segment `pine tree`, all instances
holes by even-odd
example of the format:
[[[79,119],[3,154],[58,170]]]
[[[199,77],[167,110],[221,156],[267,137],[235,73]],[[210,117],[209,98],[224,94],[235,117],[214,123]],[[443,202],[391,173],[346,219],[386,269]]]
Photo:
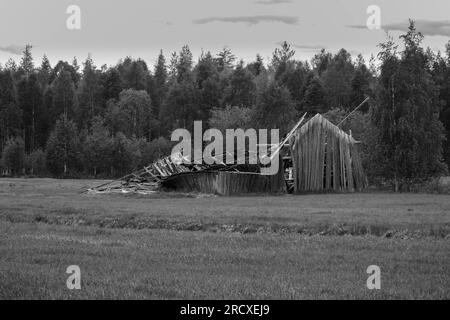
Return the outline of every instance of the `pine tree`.
[[[106,105],[109,99],[118,99],[120,93],[123,89],[120,73],[115,67],[109,69],[104,73],[102,74],[103,82],[102,80],[103,86],[103,104]]]
[[[177,52],[172,52],[170,56],[170,59],[168,69],[168,78],[169,82],[177,81],[176,80],[177,74],[178,56]]]
[[[304,97],[304,93],[310,77],[311,71],[309,65],[305,63],[298,61],[290,61],[287,65],[284,72],[280,74],[277,81],[281,85],[285,86],[289,90],[292,99],[298,110],[301,111],[301,104]]]
[[[303,105],[303,111],[311,113],[313,115],[316,113],[323,113],[327,111],[326,105],[324,97],[325,93],[322,82],[318,76],[314,76],[309,82],[306,88],[304,99],[302,103]]]
[[[354,72],[354,65],[351,59],[351,55],[345,49],[341,49],[330,61],[327,66],[327,69],[323,72],[321,76],[326,94],[326,99],[327,105],[331,108],[339,107],[346,109],[350,109],[353,104],[351,102],[351,97],[352,91],[351,82]]]
[[[158,55],[158,59],[156,64],[155,67],[154,75],[156,83],[159,86],[165,86],[167,79],[168,74],[167,70],[166,61],[162,49]]]
[[[167,84],[168,74],[165,58],[161,49],[156,65],[154,69],[155,91],[155,96],[153,97],[154,113],[157,116],[159,116],[159,112],[165,96],[167,88]]]
[[[16,62],[11,58],[9,58],[7,62],[6,61],[4,70],[8,70],[12,73],[10,74],[13,75],[18,71],[18,68]]]
[[[316,54],[313,58],[312,60],[312,64],[314,71],[316,71],[319,76],[328,69],[328,67],[332,59],[332,54],[328,52],[327,53],[325,49],[321,49],[320,53]]]
[[[256,94],[256,88],[255,84],[253,80],[253,75],[245,68],[242,60],[241,60],[231,75],[229,85],[226,90],[225,97],[225,104],[234,106],[247,107],[252,107],[255,102]]]
[[[168,91],[167,97],[161,111],[161,123],[163,126],[163,133],[169,134],[172,129],[177,128],[185,128],[189,130],[193,128],[193,121],[200,119],[200,114],[198,105],[199,95],[196,85],[193,81],[184,81],[180,83],[176,82],[172,83]]]
[[[221,89],[220,77],[218,69],[218,63],[212,56],[210,52],[202,53],[195,69],[195,77],[197,85],[199,104],[199,120],[207,121],[210,116],[211,109],[220,106],[223,93]]]
[[[393,181],[396,190],[403,186],[407,188],[412,182],[421,181],[435,175],[441,174],[447,170],[442,162],[442,144],[444,136],[443,126],[439,119],[439,108],[437,88],[431,77],[427,65],[427,59],[421,44],[423,37],[421,33],[416,31],[414,22],[411,21],[408,32],[401,36],[406,48],[398,55],[392,39],[381,45],[382,50],[379,55],[382,62],[378,91],[378,106],[374,111],[374,122],[379,131],[379,147],[378,158],[383,176]]]
[[[32,46],[28,44],[27,44],[24,49],[23,54],[20,65],[20,70],[22,70],[27,76],[34,72],[34,65],[31,50],[32,50]]]
[[[443,153],[444,159],[448,166],[450,166],[450,40],[446,46],[446,55],[442,56],[438,51],[438,55],[435,57],[432,69],[432,75],[435,82],[439,87],[439,98],[442,104],[441,109],[440,115],[440,119],[443,124],[446,131],[446,136],[447,138],[443,145]]]
[[[225,47],[217,54],[218,70],[219,72],[231,70],[233,66],[233,63],[236,59],[235,55],[232,52],[230,48]]]
[[[293,63],[292,59],[295,54],[295,50],[293,50],[289,44],[285,41],[281,44],[281,48],[276,48],[272,55],[272,65],[275,70],[275,80],[279,80],[280,78]]]
[[[74,114],[75,98],[75,86],[73,82],[72,78],[69,72],[61,70],[52,84],[53,100],[52,99],[53,105],[53,118],[55,119],[59,117],[59,115],[63,114],[67,117],[72,118]]]
[[[81,77],[79,70],[80,72],[80,67],[78,63],[78,61],[76,57],[73,57],[71,67],[73,79],[74,84],[75,88],[79,88],[78,87]]]
[[[176,63],[177,81],[180,83],[184,81],[192,81],[193,56],[188,46],[186,45],[184,46],[183,46],[178,56],[177,65]]]
[[[102,93],[99,73],[90,55],[89,55],[83,65],[82,77],[79,88],[78,101],[79,108],[77,112],[77,122],[80,127],[89,125],[91,119],[100,113],[102,105],[101,101]]]
[[[13,137],[21,135],[22,119],[22,110],[16,105],[15,94],[14,81],[12,77],[12,71],[6,67],[4,70],[0,71],[0,152],[4,148],[7,140]]]
[[[247,68],[255,77],[260,75],[261,73],[265,71],[265,68],[263,59],[260,54],[258,54],[256,55],[256,59],[255,61],[248,64],[247,67]]]
[[[40,126],[40,120],[42,120],[42,94],[36,74],[31,74],[23,78],[17,85],[17,101],[19,108],[21,108],[23,116],[22,120],[24,128],[24,133],[25,147],[28,154],[35,149],[37,133]]]
[[[148,73],[148,69],[146,64],[142,59],[134,60],[129,57],[126,57],[123,62],[118,64],[117,68],[121,75],[124,90],[125,89],[144,90],[148,89],[147,77]]]
[[[55,66],[52,70],[52,71],[50,75],[49,83],[53,83],[58,76],[59,76],[61,72],[68,72],[72,81],[74,88],[77,88],[80,78],[80,76],[78,72],[79,67],[78,66],[74,66],[70,64],[66,61],[62,61],[60,60]]]
[[[45,88],[49,83],[49,81],[52,70],[48,57],[45,54],[42,59],[41,65],[38,70],[38,79],[40,84],[42,88]]]
[[[296,111],[289,92],[287,88],[283,86],[279,86],[276,82],[272,81],[267,87],[258,94],[256,103],[252,117],[254,124],[256,128],[267,128],[269,129],[276,128],[280,129],[280,137],[286,134],[290,125],[295,121],[296,115]]]
[[[355,71],[353,77],[351,81],[351,88],[352,92],[351,94],[350,103],[352,106],[356,106],[364,100],[368,96],[372,96],[372,91],[370,86],[372,81],[372,76],[369,70],[366,66],[363,59],[362,55],[358,55],[358,60]],[[366,111],[369,109],[369,105],[365,104],[360,110],[362,111]]]

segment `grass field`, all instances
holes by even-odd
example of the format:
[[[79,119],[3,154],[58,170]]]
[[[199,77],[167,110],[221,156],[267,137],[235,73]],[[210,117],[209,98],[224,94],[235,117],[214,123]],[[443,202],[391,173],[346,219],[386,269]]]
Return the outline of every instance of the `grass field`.
[[[91,195],[78,193],[83,187],[95,185],[96,181],[37,179],[0,179],[0,299],[23,298],[147,298],[165,299],[198,298],[228,299],[259,298],[277,299],[378,298],[401,299],[419,298],[450,299],[450,197],[445,195],[376,193],[227,197],[163,194],[146,196],[126,195]],[[82,289],[71,291],[66,288],[66,267],[77,264],[81,268]],[[366,267],[374,264],[381,267],[381,290],[368,290],[366,286]]]

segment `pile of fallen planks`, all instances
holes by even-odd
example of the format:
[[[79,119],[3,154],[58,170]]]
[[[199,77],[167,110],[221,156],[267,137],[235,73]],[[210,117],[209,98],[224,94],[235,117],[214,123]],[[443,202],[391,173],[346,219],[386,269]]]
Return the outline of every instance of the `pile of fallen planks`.
[[[245,190],[257,191],[259,187],[261,192],[285,190],[284,179],[270,179],[267,177],[255,177],[261,175],[261,164],[251,164],[250,158],[257,156],[244,148],[235,150],[234,160],[233,164],[225,164],[223,158],[228,154],[223,154],[215,155],[216,163],[212,164],[206,164],[203,162],[199,164],[186,161],[181,154],[175,154],[159,159],[151,164],[135,172],[129,174],[116,180],[107,182],[86,190],[89,193],[136,193],[147,194],[155,192],[162,187],[166,187],[172,184],[168,181],[165,185],[164,182],[168,180],[177,181],[182,184],[180,181],[184,181],[184,185],[191,186],[193,190],[197,189],[201,191],[206,188],[195,188],[192,186],[201,185],[209,185],[201,182],[202,177],[209,177],[210,175],[198,175],[195,173],[211,172],[220,177],[220,181],[225,181],[226,187],[222,187],[224,194],[234,193],[238,190]],[[271,160],[276,156],[278,157],[281,150],[301,124],[305,117],[306,113],[289,133],[281,143],[271,144],[266,156]],[[239,164],[237,160],[240,156],[244,156],[245,160],[243,164]],[[219,175],[220,171],[229,171],[233,173],[232,175],[225,174]],[[280,170],[281,178],[284,174],[284,170]],[[283,182],[282,186],[279,185],[279,181]]]
[[[217,169],[217,167],[224,167],[224,165],[189,164],[182,163],[181,161],[173,161],[178,158],[172,156],[168,156],[158,160],[138,171],[131,173],[116,180],[110,181],[86,190],[89,193],[136,193],[147,194],[155,192],[161,185],[162,181],[174,175],[187,172],[196,172],[211,169]]]

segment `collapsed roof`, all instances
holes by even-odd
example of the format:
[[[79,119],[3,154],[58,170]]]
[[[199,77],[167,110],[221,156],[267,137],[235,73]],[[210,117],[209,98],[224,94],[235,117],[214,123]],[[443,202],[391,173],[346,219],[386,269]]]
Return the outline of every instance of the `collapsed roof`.
[[[357,149],[357,141],[319,114],[312,118],[301,127],[305,114],[289,133],[282,142],[271,147],[271,157],[278,156],[283,147],[289,145],[288,156],[282,158],[291,160],[292,168],[286,168],[281,164],[277,174],[270,176],[261,175],[260,171],[261,165],[237,164],[194,164],[177,161],[177,157],[173,155],[160,159],[138,171],[111,182],[105,183],[87,190],[92,193],[118,192],[125,193],[131,192],[146,194],[162,189],[166,189],[226,195],[245,193],[279,193],[291,189],[295,192],[340,191],[338,192],[360,190],[367,186],[367,181]],[[291,170],[293,178],[285,181],[285,170]]]

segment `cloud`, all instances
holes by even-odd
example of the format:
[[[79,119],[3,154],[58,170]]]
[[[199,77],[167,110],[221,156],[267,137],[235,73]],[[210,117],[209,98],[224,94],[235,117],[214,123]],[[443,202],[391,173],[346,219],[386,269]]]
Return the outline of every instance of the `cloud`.
[[[315,51],[317,50],[326,49],[326,46],[322,45],[306,45],[292,44],[292,46],[298,49],[306,51]]]
[[[25,46],[15,45],[8,45],[6,46],[0,46],[0,51],[1,51],[17,55],[21,55],[23,50]]]
[[[415,20],[416,29],[424,35],[435,36],[443,36],[450,37],[450,20]],[[405,21],[401,22],[385,24],[380,27],[386,31],[400,31],[404,32],[408,31],[409,21]],[[367,29],[366,25],[351,25],[346,27],[357,29]]]
[[[450,20],[442,20],[438,21],[426,20],[415,20],[416,29],[424,35],[435,36],[443,36],[450,37]],[[407,31],[409,26],[409,21],[405,21],[403,22],[387,24],[381,27],[385,30],[390,31]]]
[[[365,29],[369,30],[366,25],[347,25],[347,27],[355,29]]]
[[[302,51],[310,52],[319,51],[322,49],[326,49],[327,47],[323,45],[317,44],[310,45],[308,44],[301,44],[289,43],[288,41],[288,44],[297,49],[299,49]],[[276,44],[281,46],[282,44],[283,46],[283,42],[277,42]]]
[[[264,22],[276,22],[293,25],[298,23],[298,17],[290,16],[266,15],[262,15],[260,16],[253,16],[231,17],[210,17],[193,20],[193,24],[205,24],[214,22],[237,23],[245,23],[249,25],[253,25]]]
[[[254,2],[254,3],[262,5],[270,5],[279,4],[288,3],[292,3],[292,1],[290,0],[258,0]]]

